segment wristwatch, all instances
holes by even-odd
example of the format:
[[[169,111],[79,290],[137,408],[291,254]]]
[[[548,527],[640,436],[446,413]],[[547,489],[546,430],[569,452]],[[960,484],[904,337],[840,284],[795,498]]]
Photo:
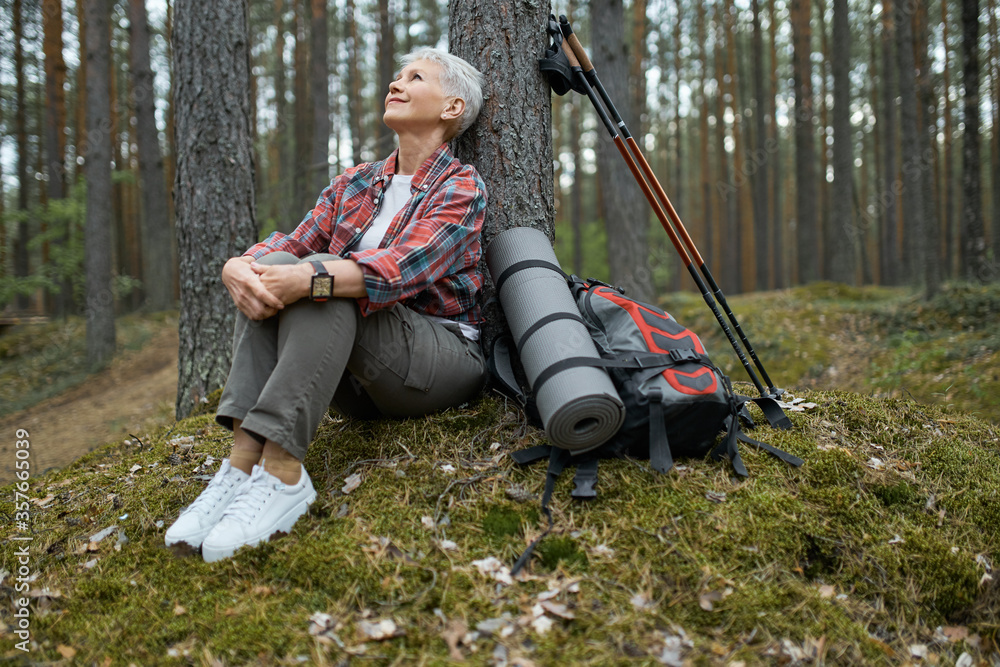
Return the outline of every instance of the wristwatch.
[[[333,295],[333,291],[334,277],[329,273],[321,262],[312,260],[311,264],[315,267],[315,272],[311,279],[311,283],[309,296],[312,301],[320,302],[324,302],[330,299]]]

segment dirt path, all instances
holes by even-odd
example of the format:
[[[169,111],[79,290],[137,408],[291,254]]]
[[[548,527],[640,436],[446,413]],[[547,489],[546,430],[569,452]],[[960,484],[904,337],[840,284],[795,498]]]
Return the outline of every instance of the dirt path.
[[[99,446],[129,433],[141,436],[145,429],[172,422],[177,383],[178,334],[175,328],[157,334],[140,349],[124,353],[106,370],[92,376],[81,384],[61,394],[20,412],[0,418],[0,455],[0,485],[14,480],[13,440],[16,429],[26,429],[30,432],[32,475],[39,475],[49,469],[62,467]]]

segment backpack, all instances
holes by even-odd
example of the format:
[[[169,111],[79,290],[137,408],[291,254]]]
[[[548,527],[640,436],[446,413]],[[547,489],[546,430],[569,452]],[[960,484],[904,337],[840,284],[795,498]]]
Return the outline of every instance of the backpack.
[[[754,424],[745,406],[750,400],[759,405],[770,422],[784,428],[792,426],[773,397],[752,398],[736,394],[729,379],[712,362],[698,336],[661,309],[626,296],[623,290],[594,279],[582,280],[575,276],[567,276],[568,285],[601,359],[569,358],[539,374],[529,394],[516,383],[509,339],[498,338],[487,361],[493,380],[501,391],[522,403],[530,419],[538,419],[531,411],[531,396],[548,378],[574,364],[606,368],[625,407],[625,421],[613,438],[596,448],[577,455],[551,445],[541,445],[512,453],[514,460],[523,466],[546,458],[550,459],[542,505],[550,526],[520,557],[511,572],[518,572],[527,561],[536,544],[552,529],[554,523],[548,506],[556,480],[568,464],[576,467],[572,496],[580,501],[596,497],[597,465],[600,459],[626,456],[650,460],[652,469],[665,474],[672,468],[674,457],[703,457],[709,453],[717,460],[727,455],[736,473],[744,478],[748,473],[739,455],[738,442],[750,443],[797,467],[803,460],[745,435],[741,423]],[[716,444],[720,432],[726,435]]]

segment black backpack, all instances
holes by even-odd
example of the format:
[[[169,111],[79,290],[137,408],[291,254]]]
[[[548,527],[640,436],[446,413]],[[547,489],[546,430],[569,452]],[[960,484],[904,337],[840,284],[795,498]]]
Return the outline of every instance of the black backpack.
[[[530,398],[547,379],[572,363],[607,368],[625,408],[625,420],[615,437],[597,448],[575,455],[553,445],[542,445],[515,452],[511,456],[523,466],[546,458],[550,459],[542,505],[550,525],[539,541],[554,525],[548,506],[555,482],[568,464],[576,467],[572,497],[583,500],[595,497],[598,459],[626,456],[649,460],[654,470],[665,474],[672,468],[674,457],[703,457],[710,452],[717,461],[727,455],[737,475],[748,476],[737,449],[739,441],[757,446],[792,465],[801,466],[803,460],[745,435],[741,424],[753,424],[745,405],[753,400],[772,424],[785,428],[792,426],[773,397],[752,398],[735,393],[729,379],[713,364],[699,338],[663,310],[627,297],[622,290],[593,279],[584,281],[572,275],[566,279],[601,358],[567,359],[537,377],[531,392],[524,392],[515,378],[511,339],[502,337],[494,341],[488,363],[494,384],[504,393],[518,400],[532,419],[539,423]],[[515,572],[524,566],[538,540],[534,541],[514,566]]]

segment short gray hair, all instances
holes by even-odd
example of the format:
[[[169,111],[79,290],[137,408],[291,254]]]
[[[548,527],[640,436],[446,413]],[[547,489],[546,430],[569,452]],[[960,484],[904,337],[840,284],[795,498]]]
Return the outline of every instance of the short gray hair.
[[[462,134],[476,119],[482,106],[483,96],[482,90],[483,82],[482,74],[473,66],[461,58],[450,53],[429,47],[421,47],[402,57],[401,62],[405,66],[419,60],[426,60],[436,63],[441,67],[440,82],[443,90],[446,95],[463,99],[466,105],[456,136]]]

